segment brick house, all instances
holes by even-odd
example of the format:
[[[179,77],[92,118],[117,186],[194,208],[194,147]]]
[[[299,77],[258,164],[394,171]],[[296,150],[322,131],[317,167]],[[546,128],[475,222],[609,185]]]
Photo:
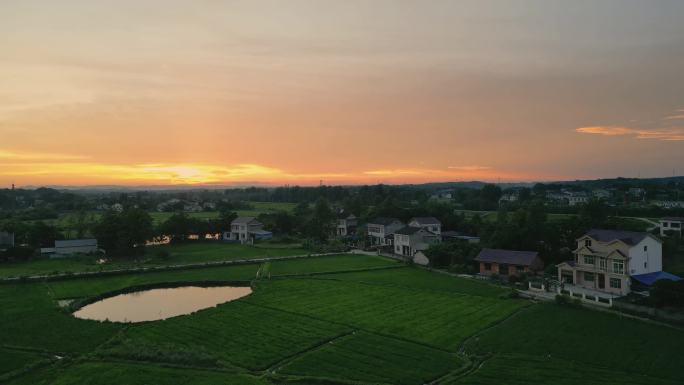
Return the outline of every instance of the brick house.
[[[490,249],[484,248],[474,260],[479,263],[479,274],[488,276],[495,275],[516,276],[522,274],[534,274],[543,270],[544,264],[536,251],[518,251],[498,249]]]

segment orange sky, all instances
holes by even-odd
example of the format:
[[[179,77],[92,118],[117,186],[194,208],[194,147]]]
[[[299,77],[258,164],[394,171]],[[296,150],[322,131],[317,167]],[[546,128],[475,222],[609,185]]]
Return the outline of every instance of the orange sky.
[[[293,184],[388,183],[468,180],[511,181],[684,174],[684,25],[678,16],[684,14],[684,2],[619,0],[562,2],[536,1],[335,1],[194,1],[130,1],[108,2],[76,1],[44,2],[26,0],[0,2],[0,184],[35,185]]]

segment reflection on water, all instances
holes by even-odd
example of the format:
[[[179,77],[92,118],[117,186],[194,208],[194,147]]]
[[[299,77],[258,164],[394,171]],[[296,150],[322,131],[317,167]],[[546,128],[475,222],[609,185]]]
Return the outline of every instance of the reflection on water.
[[[251,293],[251,289],[247,287],[208,287],[208,288],[190,286],[186,287],[154,289],[119,295],[101,300],[84,307],[73,313],[78,318],[104,321],[107,320],[115,322],[136,322],[160,320],[180,315],[184,315],[243,297]]]

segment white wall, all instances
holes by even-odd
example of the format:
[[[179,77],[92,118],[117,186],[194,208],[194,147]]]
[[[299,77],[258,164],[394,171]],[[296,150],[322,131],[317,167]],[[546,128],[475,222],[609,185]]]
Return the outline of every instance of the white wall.
[[[651,237],[647,237],[629,250],[629,255],[630,259],[629,264],[629,275],[635,275],[661,271],[662,271],[662,247],[661,243]],[[648,250],[644,251],[644,246],[646,246]],[[647,266],[643,266],[645,262]]]

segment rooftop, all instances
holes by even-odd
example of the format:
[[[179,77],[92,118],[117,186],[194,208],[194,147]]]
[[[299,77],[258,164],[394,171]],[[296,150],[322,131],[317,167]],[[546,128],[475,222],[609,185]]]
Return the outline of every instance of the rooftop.
[[[97,246],[97,239],[75,239],[73,240],[55,240],[55,248],[66,247],[92,246]]]
[[[590,237],[600,242],[611,242],[617,240],[619,240],[631,246],[635,245],[642,241],[642,240],[647,237],[651,235],[646,232],[638,232],[618,230],[591,229],[584,235]]]
[[[378,217],[371,220],[370,219],[369,224],[373,224],[386,225],[392,224],[394,222],[401,222],[400,220],[396,218],[384,217]]]
[[[519,251],[499,249],[490,249],[484,248],[475,259],[475,261],[482,262],[490,262],[506,264],[530,266],[538,256],[538,252],[534,251]]]
[[[254,217],[238,217],[231,222],[231,224],[247,224],[253,221],[257,221],[258,220]]]
[[[441,223],[437,218],[433,217],[415,217],[410,220],[410,223],[414,221],[421,225],[441,225]]]
[[[396,231],[395,234],[407,235],[411,235],[416,233],[422,230],[427,231],[419,227],[406,226]]]

